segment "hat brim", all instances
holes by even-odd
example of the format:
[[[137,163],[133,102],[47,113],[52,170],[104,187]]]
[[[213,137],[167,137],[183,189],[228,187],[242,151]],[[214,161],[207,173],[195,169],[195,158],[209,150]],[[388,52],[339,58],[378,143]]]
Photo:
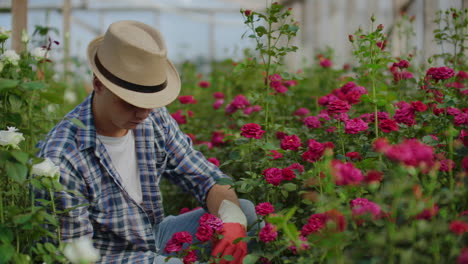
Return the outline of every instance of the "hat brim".
[[[98,48],[103,40],[104,36],[99,36],[89,43],[87,50],[87,59],[92,71],[96,76],[106,87],[123,100],[138,107],[148,109],[166,106],[175,100],[179,94],[181,89],[181,83],[179,75],[175,67],[171,61],[167,59],[167,66],[166,70],[167,82],[167,86],[161,91],[153,93],[143,93],[132,91],[117,85],[108,80],[98,69],[94,59]]]

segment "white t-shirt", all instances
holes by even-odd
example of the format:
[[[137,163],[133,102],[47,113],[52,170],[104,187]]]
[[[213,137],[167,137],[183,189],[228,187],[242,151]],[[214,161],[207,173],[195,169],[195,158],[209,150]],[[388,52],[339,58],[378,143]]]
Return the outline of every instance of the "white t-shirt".
[[[125,136],[119,137],[112,137],[97,135],[98,139],[103,143],[111,159],[114,166],[122,179],[122,185],[129,195],[139,204],[142,202],[142,197],[141,184],[138,170],[138,166],[136,157],[135,138],[132,130],[130,130]]]

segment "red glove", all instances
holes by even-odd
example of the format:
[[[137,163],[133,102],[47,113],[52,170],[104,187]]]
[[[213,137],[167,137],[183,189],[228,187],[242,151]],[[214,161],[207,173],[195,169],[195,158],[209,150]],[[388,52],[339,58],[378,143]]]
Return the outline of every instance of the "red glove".
[[[220,257],[227,255],[233,256],[233,261],[227,261],[223,259],[218,263],[223,264],[229,263],[230,264],[242,264],[243,259],[247,254],[247,245],[244,241],[240,241],[235,244],[233,243],[235,239],[246,237],[246,233],[245,229],[241,224],[237,223],[224,223],[223,228],[220,233],[223,237],[223,238],[213,242],[213,247],[211,255],[216,257],[221,253]]]

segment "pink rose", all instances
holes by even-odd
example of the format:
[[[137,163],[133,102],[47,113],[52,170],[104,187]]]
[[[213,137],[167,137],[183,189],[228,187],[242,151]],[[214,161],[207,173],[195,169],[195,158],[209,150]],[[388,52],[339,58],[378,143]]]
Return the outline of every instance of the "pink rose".
[[[304,166],[300,165],[302,164],[296,163],[294,163],[287,167],[287,168],[292,170],[296,170],[300,173],[303,173],[304,171]]]
[[[292,135],[290,136],[286,136],[281,140],[281,144],[280,147],[284,150],[291,150],[295,151],[299,150],[300,146],[301,146],[301,142],[300,138],[296,135]]]
[[[356,134],[360,132],[364,131],[368,129],[368,124],[361,119],[357,118],[354,118],[354,119],[346,121],[345,124],[345,133],[350,134]]]
[[[265,178],[268,183],[273,185],[276,186],[277,186],[282,182],[283,178],[282,170],[278,168],[268,168],[263,171],[262,174]]]
[[[274,160],[279,159],[283,157],[283,154],[278,152],[279,151],[274,150],[270,150],[270,153],[272,154],[267,154],[267,155],[272,157],[273,159]]]
[[[195,235],[198,240],[202,242],[206,242],[210,240],[212,238],[213,234],[213,230],[210,226],[206,225],[200,225],[197,230],[196,234]]]
[[[327,105],[328,111],[330,113],[344,113],[349,111],[351,106],[345,101],[341,100],[338,99],[331,102]]]
[[[187,122],[187,119],[185,115],[181,113],[184,111],[181,110],[180,110],[176,111],[177,112],[171,114],[171,115],[176,121],[179,125],[184,124],[188,123]]]
[[[399,129],[398,123],[395,121],[390,119],[386,119],[379,122],[379,127],[383,133],[389,133],[393,131],[398,131]]]
[[[267,224],[261,229],[259,233],[259,237],[260,241],[265,242],[263,243],[268,243],[275,240],[277,237],[277,227],[269,223],[265,223]]]
[[[261,129],[261,126],[255,123],[249,123],[244,125],[243,125],[241,129],[241,136],[248,138],[250,138],[261,139],[262,135],[266,132],[265,131]]]
[[[363,182],[363,177],[362,172],[358,169],[354,167],[353,163],[350,162],[344,163],[339,160],[332,160],[331,166],[332,168],[332,174],[334,178],[337,185],[354,185],[359,184],[362,180]]]
[[[319,119],[319,117],[313,116],[309,116],[305,118],[304,117],[303,123],[309,128],[319,128],[321,127],[321,123]]]
[[[206,88],[210,87],[210,82],[206,81],[200,81],[198,84],[198,86],[202,88]]]
[[[217,99],[213,104],[213,106],[212,106],[214,110],[216,110],[220,108],[221,108],[221,107],[224,103],[224,99]]]
[[[196,250],[190,250],[187,254],[187,255],[183,257],[183,264],[192,264],[196,262],[197,260]]]
[[[455,74],[453,69],[446,67],[431,67],[431,68],[427,70],[426,75],[428,77],[436,81],[436,82],[440,80],[445,80],[450,78],[454,76]]]
[[[305,116],[309,114],[310,112],[310,110],[306,108],[300,108],[296,110],[293,114],[295,116]]]
[[[292,179],[296,178],[296,176],[293,170],[292,170],[288,168],[284,168],[283,170],[282,168],[282,175],[284,180],[294,180]]]
[[[373,219],[380,217],[382,212],[380,207],[377,203],[372,202],[365,198],[358,198],[351,201],[350,204],[352,211],[352,215],[355,216],[359,216],[364,214],[369,213],[375,218]]]
[[[468,232],[468,223],[463,221],[455,220],[450,223],[450,228],[451,232],[452,232],[457,235],[461,235]]]
[[[256,214],[263,216],[265,216],[274,212],[274,208],[272,204],[268,202],[262,202],[264,203],[259,203],[255,208]]]
[[[217,99],[224,99],[225,97],[224,93],[220,92],[214,92],[213,95],[214,98]]]
[[[179,96],[179,98],[178,99],[181,104],[196,104],[197,102],[192,95],[188,95],[184,96]]]
[[[218,167],[219,167],[220,163],[220,162],[217,158],[213,157],[211,157],[207,159],[208,161]]]

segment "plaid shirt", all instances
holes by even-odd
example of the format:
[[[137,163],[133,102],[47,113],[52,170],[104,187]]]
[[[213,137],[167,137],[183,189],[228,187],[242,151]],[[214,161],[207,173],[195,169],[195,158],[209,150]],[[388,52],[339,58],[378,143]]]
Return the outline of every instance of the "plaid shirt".
[[[162,175],[188,192],[189,192],[206,208],[205,200],[208,192],[218,178],[227,177],[215,166],[206,160],[202,154],[192,148],[191,140],[179,129],[178,125],[165,108],[157,108],[134,130],[136,151],[143,198],[142,204],[137,204],[123,188],[121,179],[103,145],[97,140],[92,113],[92,93],[85,101],[74,109],[50,132],[45,141],[39,144],[40,149],[39,156],[49,158],[60,167],[60,182],[67,189],[83,195],[77,195],[72,192],[57,192],[57,207],[62,210],[84,204],[89,204],[75,208],[60,217],[62,241],[69,242],[83,236],[92,237],[95,246],[101,253],[101,263],[153,263],[155,255],[162,249],[156,249],[153,227],[164,219],[161,191],[159,185]],[[81,128],[69,119],[76,118],[85,123],[86,129]]]

